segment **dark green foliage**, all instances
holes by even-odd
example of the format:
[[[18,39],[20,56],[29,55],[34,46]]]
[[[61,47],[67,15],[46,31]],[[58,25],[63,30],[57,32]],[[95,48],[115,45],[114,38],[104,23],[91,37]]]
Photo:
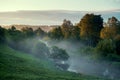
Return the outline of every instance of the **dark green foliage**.
[[[5,38],[6,32],[6,30],[0,26],[0,43],[4,43],[6,40],[6,36]]]
[[[24,34],[24,35],[26,38],[30,37],[34,37],[35,34],[34,33],[33,29],[28,27],[24,27],[21,29]]]
[[[116,52],[119,56],[120,55],[120,35],[116,37]]]
[[[103,56],[108,56],[110,54],[115,54],[115,42],[113,40],[109,39],[105,39],[105,40],[100,41],[96,47],[96,51],[98,52],[98,55]]]
[[[52,52],[50,56],[52,58],[58,60],[64,60],[62,61],[67,60],[68,60],[69,56],[66,51],[55,46],[53,47],[52,48],[51,52]]]
[[[25,36],[24,35],[22,32],[13,28],[9,28],[11,29],[8,29],[6,37],[8,42],[10,40],[16,42],[23,40]]]
[[[62,32],[64,36],[64,39],[68,39],[71,38],[71,32],[73,28],[73,23],[72,25],[71,21],[65,19],[63,22],[62,27],[61,25]]]
[[[83,17],[79,23],[80,24],[78,24],[81,30],[80,35],[83,40],[87,40],[85,41],[89,44],[87,45],[96,45],[96,44],[98,41],[100,36],[100,32],[103,27],[103,18],[102,20],[101,15],[87,14],[84,16]]]
[[[49,48],[46,46],[47,45],[39,41],[35,44],[33,44],[33,48],[31,48],[32,50],[32,54],[33,54],[38,57],[40,58],[44,58],[48,57],[49,53],[50,55]]]
[[[43,38],[46,34],[41,28],[39,28],[34,31],[34,32],[36,36]]]
[[[80,40],[80,28],[77,26],[73,26],[71,33],[71,39],[78,40]]]
[[[63,39],[63,37],[64,37],[62,32],[61,27],[57,27],[59,28],[54,28],[53,30],[48,33],[48,35],[50,38],[58,40]]]

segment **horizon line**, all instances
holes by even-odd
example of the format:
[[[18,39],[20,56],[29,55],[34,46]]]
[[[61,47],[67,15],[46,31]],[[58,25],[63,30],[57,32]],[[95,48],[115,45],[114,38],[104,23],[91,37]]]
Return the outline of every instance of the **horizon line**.
[[[9,11],[0,11],[0,13],[3,12],[15,12],[28,11],[71,11],[80,12],[78,11],[87,12],[105,12],[116,11],[120,11],[120,8],[116,9],[112,9],[106,10],[70,10],[58,9],[45,10],[15,10],[11,11],[13,10]]]

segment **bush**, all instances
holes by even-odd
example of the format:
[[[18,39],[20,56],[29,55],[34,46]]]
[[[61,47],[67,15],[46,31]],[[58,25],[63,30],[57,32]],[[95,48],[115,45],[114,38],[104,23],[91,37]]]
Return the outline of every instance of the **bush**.
[[[57,60],[64,60],[62,61],[67,60],[68,60],[69,56],[65,50],[61,49],[59,49],[59,48],[55,46],[53,47],[52,48],[50,57]]]
[[[49,48],[46,46],[47,45],[41,42],[36,42],[38,43],[34,44],[34,46],[32,50],[32,53],[36,56],[42,58],[44,58],[48,56],[50,52],[49,53]]]
[[[105,39],[105,40],[100,41],[97,45],[95,49],[95,50],[97,54],[98,55],[103,57],[107,57],[108,55],[116,53],[115,52],[115,42],[113,40],[109,39]]]

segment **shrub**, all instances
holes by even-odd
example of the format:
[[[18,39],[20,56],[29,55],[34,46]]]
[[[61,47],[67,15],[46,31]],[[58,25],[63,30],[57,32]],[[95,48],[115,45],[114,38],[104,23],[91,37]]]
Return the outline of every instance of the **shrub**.
[[[95,49],[96,53],[97,56],[103,58],[109,56],[109,58],[111,54],[115,54],[115,42],[113,40],[109,39],[105,39],[105,40],[100,41],[97,45]]]

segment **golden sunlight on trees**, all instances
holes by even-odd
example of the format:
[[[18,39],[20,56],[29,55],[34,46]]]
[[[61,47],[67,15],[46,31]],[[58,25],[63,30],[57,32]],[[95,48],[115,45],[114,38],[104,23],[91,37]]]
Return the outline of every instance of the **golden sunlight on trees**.
[[[120,23],[116,17],[111,17],[113,18],[109,18],[106,24],[102,30],[101,29],[100,37],[103,39],[114,39],[119,33],[120,35]]]
[[[103,27],[103,18],[102,20],[101,15],[87,14],[84,16],[83,17],[79,23],[78,22],[78,26],[79,26],[81,30],[80,35],[83,40],[86,40],[87,44],[90,45],[95,45],[98,41],[100,34],[100,32]]]

